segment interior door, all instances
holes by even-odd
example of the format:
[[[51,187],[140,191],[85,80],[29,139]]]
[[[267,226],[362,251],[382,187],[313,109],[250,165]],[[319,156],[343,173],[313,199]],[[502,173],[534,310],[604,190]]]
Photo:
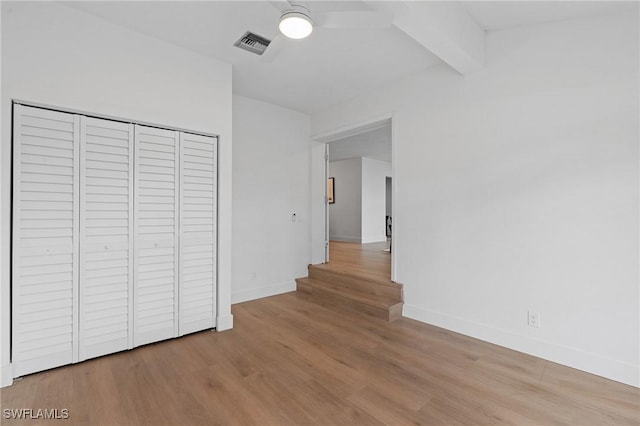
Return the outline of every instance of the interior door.
[[[178,314],[177,310],[178,290],[178,230],[179,206],[178,199],[179,177],[179,132],[137,125],[135,125],[135,223],[134,332],[134,346],[178,336]]]
[[[78,291],[79,175],[79,116],[75,115],[14,104],[13,141],[13,208],[12,281],[12,359],[14,375],[18,376],[78,361],[77,329],[78,325],[77,298]]]
[[[15,377],[204,329],[215,327],[217,279],[217,138],[19,105],[15,105],[13,127],[12,261],[12,361]]]
[[[215,328],[216,306],[216,280],[217,188],[217,138],[184,133],[180,133],[180,142],[181,175],[180,184],[180,229],[180,314],[179,329],[180,335],[208,328]]]
[[[80,286],[79,303],[80,325],[79,330],[80,360],[128,349],[132,346],[133,245],[133,141],[134,133],[132,124],[82,116],[80,120],[81,125],[80,196]]]

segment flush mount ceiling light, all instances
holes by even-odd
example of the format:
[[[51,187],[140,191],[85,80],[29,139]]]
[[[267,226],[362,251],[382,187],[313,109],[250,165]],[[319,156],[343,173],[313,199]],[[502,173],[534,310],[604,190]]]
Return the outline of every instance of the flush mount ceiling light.
[[[305,6],[301,4],[291,2],[291,9],[284,12],[280,18],[279,29],[282,34],[291,39],[301,39],[305,38],[311,34],[313,30],[313,23],[311,19],[309,9]]]

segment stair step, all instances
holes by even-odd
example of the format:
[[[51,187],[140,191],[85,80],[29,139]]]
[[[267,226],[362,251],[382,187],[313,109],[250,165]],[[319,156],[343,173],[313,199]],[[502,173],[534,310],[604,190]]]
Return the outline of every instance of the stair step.
[[[311,295],[315,300],[321,303],[324,302],[332,306],[337,305],[344,307],[389,321],[393,321],[401,317],[403,303],[401,299],[364,292],[338,284],[312,278],[296,278],[297,290]]]
[[[334,267],[330,268],[326,265],[309,265],[309,278],[327,282],[356,290],[365,293],[403,300],[403,285],[388,280],[384,280],[377,277],[371,277],[360,274],[356,274],[346,270],[341,270]]]
[[[401,301],[401,300],[373,294],[362,292],[355,289],[324,281],[310,278],[300,278],[296,281],[301,281],[305,284],[314,288],[321,288],[328,291],[340,293],[346,297],[374,306],[387,307],[392,305]]]

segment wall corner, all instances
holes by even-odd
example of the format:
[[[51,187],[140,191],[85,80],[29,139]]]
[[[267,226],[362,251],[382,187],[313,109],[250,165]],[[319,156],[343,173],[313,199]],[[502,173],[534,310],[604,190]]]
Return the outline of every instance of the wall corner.
[[[215,330],[219,332],[229,330],[233,328],[233,316],[234,315],[231,314],[223,316],[218,316],[216,320],[217,325]]]

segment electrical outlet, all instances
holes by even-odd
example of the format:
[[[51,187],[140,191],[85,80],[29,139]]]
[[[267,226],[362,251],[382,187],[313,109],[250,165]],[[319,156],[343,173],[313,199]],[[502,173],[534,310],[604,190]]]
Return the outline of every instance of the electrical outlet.
[[[256,280],[257,276],[256,272],[252,272],[251,275],[251,280],[254,281]]]
[[[540,316],[539,312],[530,310],[528,312],[528,326],[538,328],[540,328]]]

